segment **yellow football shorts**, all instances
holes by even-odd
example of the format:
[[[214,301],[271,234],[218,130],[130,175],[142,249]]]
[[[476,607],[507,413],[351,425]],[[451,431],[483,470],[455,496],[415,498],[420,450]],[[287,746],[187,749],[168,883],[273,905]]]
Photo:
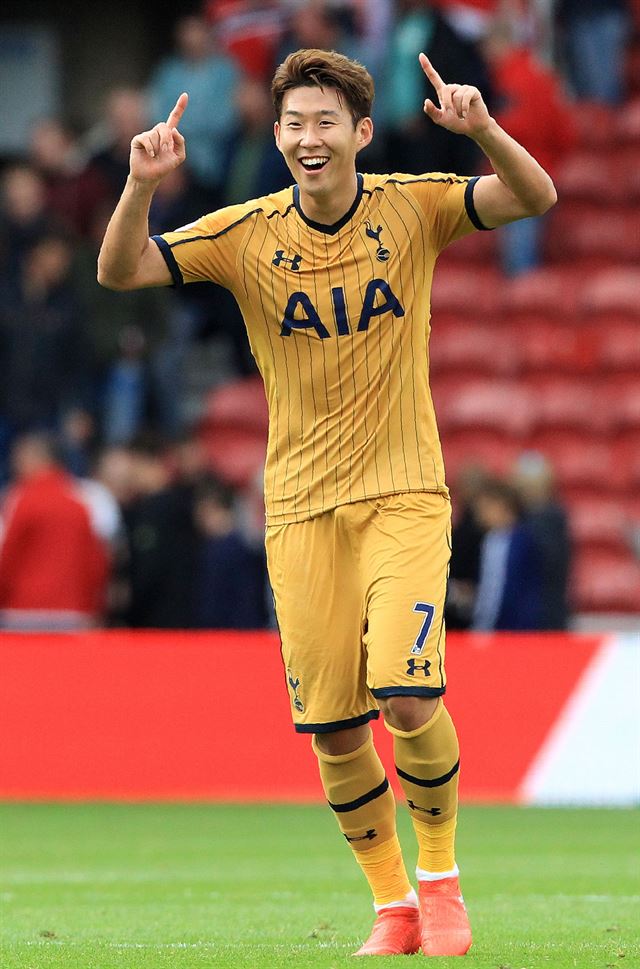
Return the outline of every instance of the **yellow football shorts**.
[[[298,732],[329,732],[365,723],[379,715],[376,699],[392,695],[437,696],[445,692],[443,612],[451,548],[450,501],[447,494],[420,492],[390,495],[343,505],[312,519],[298,523],[269,526],[266,533],[267,560],[282,643],[282,652],[295,727]]]

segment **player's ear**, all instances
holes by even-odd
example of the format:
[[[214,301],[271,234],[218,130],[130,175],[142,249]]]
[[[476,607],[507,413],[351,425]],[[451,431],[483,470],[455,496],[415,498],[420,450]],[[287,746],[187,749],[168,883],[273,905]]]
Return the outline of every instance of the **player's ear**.
[[[358,134],[357,149],[358,152],[370,144],[373,136],[373,123],[370,117],[361,118],[357,125],[357,136]]]
[[[274,124],[274,136],[277,148],[281,151],[280,140],[280,126],[277,120]]]

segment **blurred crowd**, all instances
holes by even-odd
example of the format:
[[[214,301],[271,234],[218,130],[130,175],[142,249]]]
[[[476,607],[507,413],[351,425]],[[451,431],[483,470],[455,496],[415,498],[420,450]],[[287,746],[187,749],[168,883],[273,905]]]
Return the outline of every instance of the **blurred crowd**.
[[[263,547],[263,512],[260,480],[239,494],[211,473],[200,438],[188,435],[167,444],[148,431],[127,444],[103,448],[89,477],[70,473],[56,439],[50,433],[33,431],[18,436],[11,450],[12,482],[4,496],[2,542],[0,546],[0,627],[9,630],[81,630],[99,626],[178,629],[257,629],[275,626]],[[488,475],[480,466],[468,465],[454,484],[455,511],[451,568],[446,610],[449,628],[481,630],[566,630],[570,617],[568,594],[571,546],[566,512],[555,495],[552,469],[538,452],[523,452],[507,481]]]
[[[635,27],[631,0],[396,0],[209,0],[176,20],[174,47],[157,65],[144,88],[107,90],[101,118],[87,130],[76,130],[67,117],[43,117],[33,128],[25,157],[4,159],[0,182],[0,484],[6,488],[0,574],[0,607],[7,622],[21,623],[37,599],[25,564],[26,592],[19,583],[19,508],[65,508],[80,530],[81,516],[98,545],[78,536],[83,587],[73,605],[51,602],[45,611],[77,615],[78,622],[177,627],[268,625],[272,621],[253,495],[237,495],[209,474],[185,400],[185,362],[191,350],[214,336],[227,347],[230,376],[252,375],[254,367],[235,301],[225,291],[205,285],[114,294],[96,285],[96,258],[108,220],[126,181],[131,137],[167,116],[180,91],[191,95],[181,128],[187,140],[187,163],[160,183],[149,217],[152,234],[188,223],[209,210],[287,187],[292,179],[273,142],[269,82],[275,66],[292,50],[310,46],[338,50],[365,62],[376,80],[375,140],[359,160],[362,171],[482,173],[484,162],[473,143],[429,124],[421,111],[429,86],[415,55],[424,49],[445,79],[478,85],[497,119],[551,172],[576,143],[571,104],[580,99],[615,106],[625,97],[625,51]],[[512,620],[502,615],[497,581],[486,578],[491,565],[524,567],[531,521],[524,527],[526,500],[502,483],[485,482],[468,511],[477,535],[473,567],[464,566],[451,609],[453,622],[484,628]],[[539,265],[544,219],[532,219],[501,229],[502,268],[508,276],[523,273]],[[54,556],[39,558],[39,572],[51,571],[52,584],[70,569]],[[566,608],[549,619],[558,629],[566,622]],[[542,566],[528,589],[547,581]],[[55,532],[42,540],[59,550]]]
[[[209,471],[199,438],[186,436],[167,444],[149,431],[127,444],[102,448],[90,477],[73,474],[67,468],[57,440],[48,432],[34,431],[19,435],[11,450],[12,481],[4,497],[2,543],[0,547],[0,628],[12,630],[79,630],[102,626],[179,629],[218,628],[265,628],[272,624],[259,510],[254,506],[262,500],[257,481],[255,495],[248,491],[241,498]]]

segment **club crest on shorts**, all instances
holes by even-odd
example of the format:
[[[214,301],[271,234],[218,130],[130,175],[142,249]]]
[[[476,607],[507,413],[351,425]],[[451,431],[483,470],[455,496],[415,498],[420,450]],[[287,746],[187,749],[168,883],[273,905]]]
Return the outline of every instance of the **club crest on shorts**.
[[[300,678],[295,676],[289,668],[287,668],[287,676],[288,684],[292,692],[292,704],[299,713],[304,713],[304,705],[299,695],[298,690],[300,686]]]

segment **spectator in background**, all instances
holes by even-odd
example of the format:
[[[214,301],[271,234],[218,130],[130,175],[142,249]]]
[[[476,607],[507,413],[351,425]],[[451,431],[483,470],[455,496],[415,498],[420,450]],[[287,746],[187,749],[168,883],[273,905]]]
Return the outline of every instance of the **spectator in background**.
[[[125,513],[125,524],[128,532],[130,597],[127,625],[140,628],[189,628],[192,624],[192,594],[195,556],[195,528],[190,508],[185,507],[182,492],[174,488],[165,445],[153,435],[140,435],[130,446],[132,484],[136,494]]]
[[[343,4],[333,4],[324,0],[306,0],[291,10],[286,31],[281,44],[277,59],[278,63],[282,62],[289,53],[304,48],[311,48],[325,50],[335,50],[351,58],[362,61],[365,53],[357,35],[355,21],[347,5]]]
[[[532,534],[523,519],[521,506],[516,492],[510,485],[498,480],[488,480],[479,489],[475,499],[475,515],[485,531],[481,549],[479,579],[474,607],[472,628],[477,631],[500,630],[536,630],[541,628],[542,606],[542,575],[538,552]]]
[[[562,159],[571,152],[577,141],[577,130],[572,117],[572,106],[565,94],[559,76],[535,57],[532,51],[517,41],[517,22],[503,18],[494,27],[483,44],[489,65],[496,104],[494,115],[498,123],[511,133],[545,168],[553,178]],[[501,227],[498,231],[500,254],[503,271],[512,277],[537,267],[541,261],[545,216],[520,220]]]
[[[154,116],[167,118],[175,102],[176,94],[185,91],[189,94],[189,112],[185,115],[184,134],[189,142],[189,155],[186,166],[191,178],[194,196],[193,205],[199,215],[219,207],[221,203],[229,136],[235,119],[234,94],[240,75],[237,65],[228,55],[214,49],[211,30],[202,16],[187,16],[179,19],[175,29],[176,52],[161,63],[150,82],[151,105]]]
[[[149,289],[123,294],[117,294],[96,285],[95,266],[100,244],[108,219],[107,211],[97,212],[91,226],[90,238],[79,252],[74,269],[74,284],[86,314],[85,329],[90,349],[90,369],[93,386],[93,405],[97,418],[99,440],[108,445],[126,444],[138,434],[153,412],[162,432],[171,433],[176,429],[179,418],[168,411],[172,406],[176,409],[180,391],[180,360],[164,384],[158,380],[158,360],[172,327],[172,316],[180,311],[175,294],[167,289]],[[154,407],[161,399],[163,410],[158,406]]]
[[[568,587],[571,559],[571,543],[568,517],[555,492],[555,484],[552,468],[544,456],[537,452],[524,452],[516,463],[512,480],[524,507],[526,525],[537,547],[542,575],[542,596],[539,628],[547,630],[563,630],[568,628],[570,615],[568,599]]]
[[[130,509],[136,497],[134,478],[134,460],[132,452],[126,447],[115,446],[105,448],[97,454],[94,463],[92,480],[96,482],[111,495],[117,506],[119,519],[117,532],[111,541],[112,559],[111,577],[109,587],[106,620],[107,625],[119,627],[127,625],[130,601],[129,564],[130,559],[127,522],[130,518]]]
[[[235,516],[233,491],[215,479],[210,477],[202,481],[196,492],[195,505],[195,519],[199,534],[196,570],[194,585],[194,614],[196,628],[234,629],[256,629],[266,627],[268,619],[265,596],[266,588],[266,568],[263,554],[248,544],[238,527]]]
[[[45,234],[62,228],[47,207],[45,182],[31,164],[21,162],[10,166],[3,172],[0,187],[0,294],[2,302],[16,294],[26,254]]]
[[[196,211],[197,200],[193,198],[191,180],[184,165],[172,171],[166,180],[160,183],[152,201],[149,217],[150,230],[155,233],[160,231],[165,224],[185,223],[198,217],[201,213],[198,207]]]
[[[196,427],[186,428],[181,435],[171,441],[168,451],[168,458],[174,481],[185,493],[188,504],[192,508],[196,490],[204,479],[210,475],[210,463],[207,451]]]
[[[70,128],[57,118],[45,118],[35,125],[31,133],[30,150],[30,161],[43,180],[45,188],[46,209],[74,235],[87,238],[96,211],[109,202],[111,197],[108,182],[95,164],[85,164],[80,155],[78,144]]]
[[[71,406],[64,414],[60,423],[58,435],[58,443],[61,459],[67,470],[77,478],[83,478],[88,475],[92,462],[94,449],[96,442],[96,427],[93,415],[87,407]]]
[[[0,624],[4,629],[27,631],[31,630],[70,631],[89,628],[100,623],[104,609],[109,570],[107,548],[93,526],[92,517],[83,493],[57,460],[52,439],[43,434],[28,434],[19,438],[14,445],[12,458],[15,480],[5,499],[2,518],[3,534],[0,549]]]
[[[471,464],[461,469],[452,491],[455,513],[452,530],[452,549],[445,607],[446,627],[454,629],[468,629],[471,624],[480,572],[480,557],[484,531],[478,522],[474,510],[475,500],[479,491],[487,480],[487,473],[480,465]]]
[[[379,109],[386,134],[387,164],[390,170],[417,174],[427,171],[454,172],[472,174],[477,171],[483,156],[473,140],[459,138],[441,126],[430,124],[424,118],[423,105],[425,98],[434,99],[434,91],[416,59],[416,51],[424,51],[431,61],[439,65],[439,72],[445,83],[455,77],[456,83],[477,86],[481,91],[491,111],[493,101],[492,88],[487,68],[478,46],[455,32],[439,11],[425,0],[401,0],[390,41],[388,61]]]
[[[245,74],[253,79],[267,82],[272,74],[275,63],[275,55],[283,28],[283,4],[278,0],[208,0],[205,5],[205,15],[208,22],[213,25],[221,47],[236,60]]]
[[[132,139],[137,132],[146,126],[148,115],[148,107],[146,95],[142,90],[130,87],[119,87],[110,91],[106,100],[103,121],[88,137],[92,149],[91,163],[99,172],[108,186],[110,200],[118,198],[124,188],[129,172],[128,161]]]
[[[89,394],[87,377],[89,372],[89,354],[81,305],[71,277],[71,269],[74,250],[66,235],[50,232],[40,236],[23,257],[23,265],[16,281],[15,295],[0,306],[0,353],[4,374],[0,396],[0,409],[13,432],[35,429],[58,430],[68,408],[87,405]]]
[[[378,83],[382,84],[381,72],[385,65],[394,16],[394,0],[352,0],[352,5],[358,30],[366,60],[366,67],[372,75],[377,89]]]
[[[458,34],[472,41],[480,41],[485,36],[491,25],[492,19],[498,12],[499,8],[505,5],[505,0],[431,0],[431,5],[441,9],[445,17]],[[506,0],[511,5],[526,4],[529,0]]]
[[[237,116],[230,147],[230,155],[226,168],[227,174],[224,190],[224,204],[232,204],[278,191],[291,185],[291,175],[281,154],[278,150],[273,135],[273,111],[269,89],[262,81],[246,78],[240,81],[235,94]]]
[[[631,19],[627,0],[559,0],[556,7],[568,77],[575,96],[580,99],[592,100],[615,106],[624,99],[624,51],[630,33]]]

